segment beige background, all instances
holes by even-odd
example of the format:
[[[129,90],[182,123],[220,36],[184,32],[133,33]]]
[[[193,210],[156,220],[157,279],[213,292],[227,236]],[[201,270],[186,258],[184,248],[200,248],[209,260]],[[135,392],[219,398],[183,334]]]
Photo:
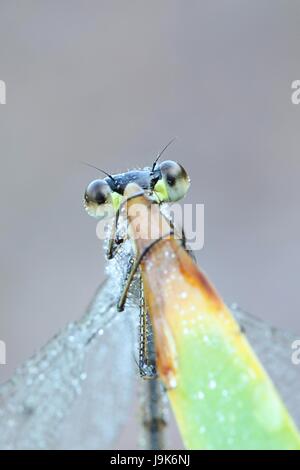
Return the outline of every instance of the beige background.
[[[205,203],[205,248],[197,254],[199,263],[207,272],[227,302],[235,301],[254,314],[284,328],[300,330],[299,307],[299,231],[300,107],[291,103],[291,81],[300,78],[299,45],[300,2],[296,0],[142,1],[56,0],[0,0],[0,78],[7,83],[7,105],[0,105],[1,205],[0,338],[7,343],[7,366],[0,366],[0,380],[8,378],[13,369],[69,321],[80,317],[93,292],[103,277],[103,258],[101,248],[95,234],[95,222],[86,215],[82,207],[82,196],[86,184],[99,175],[78,162],[85,159],[113,173],[151,163],[154,155],[173,135],[179,138],[166,155],[182,163],[192,177],[192,186],[186,201]]]

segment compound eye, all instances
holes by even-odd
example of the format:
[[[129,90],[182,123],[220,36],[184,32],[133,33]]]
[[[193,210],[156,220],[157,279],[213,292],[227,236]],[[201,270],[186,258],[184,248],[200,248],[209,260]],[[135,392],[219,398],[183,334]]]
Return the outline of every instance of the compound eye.
[[[184,168],[179,164],[173,161],[164,161],[158,167],[161,173],[165,194],[164,199],[165,201],[174,202],[184,197],[190,185],[190,180]]]
[[[108,217],[112,215],[114,211],[113,209],[112,196],[112,192],[109,186],[106,181],[98,179],[91,182],[87,187],[84,196],[84,204],[85,208],[89,215],[98,218],[103,219]]]

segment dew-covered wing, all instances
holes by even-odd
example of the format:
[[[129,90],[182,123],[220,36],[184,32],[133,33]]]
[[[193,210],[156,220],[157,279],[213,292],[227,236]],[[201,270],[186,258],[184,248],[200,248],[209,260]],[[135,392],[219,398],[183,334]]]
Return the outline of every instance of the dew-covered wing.
[[[83,318],[78,322],[70,324],[33,357],[18,369],[11,380],[0,387],[0,448],[5,449],[99,448],[110,448],[127,416],[131,394],[132,375],[134,370],[132,366],[132,340],[128,332],[129,324],[126,310],[121,314],[116,314],[116,287],[113,280],[107,280],[99,290]]]
[[[231,310],[236,319],[245,333],[251,344],[279,391],[286,405],[293,417],[296,423],[300,427],[300,365],[293,364],[292,357],[293,350],[292,345],[295,340],[300,339],[300,335],[296,335],[286,331],[275,328],[247,313],[236,306],[232,306]]]

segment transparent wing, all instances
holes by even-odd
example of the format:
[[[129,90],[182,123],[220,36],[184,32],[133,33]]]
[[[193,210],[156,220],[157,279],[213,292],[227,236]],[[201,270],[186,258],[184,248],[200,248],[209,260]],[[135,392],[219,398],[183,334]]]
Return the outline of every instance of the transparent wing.
[[[247,313],[234,305],[231,308],[233,314],[241,326],[265,368],[269,374],[280,393],[296,424],[300,427],[300,366],[294,365],[291,359],[292,351],[291,346],[294,340],[299,339],[299,336],[275,328]]]
[[[134,382],[133,345],[132,335],[133,331],[125,311],[116,317],[105,329],[99,341],[94,341],[86,358],[86,367],[82,378],[83,382],[81,395],[74,405],[61,426],[59,449],[105,449],[114,448],[119,433],[127,420],[131,402]]]
[[[102,448],[111,446],[128,413],[133,373],[131,339],[127,314],[130,307],[121,314],[117,314],[115,307],[118,288],[112,279],[108,279],[100,288],[83,318],[78,322],[69,324],[65,330],[53,339],[31,359],[18,369],[12,379],[0,387],[0,448],[9,449],[85,448]],[[118,402],[118,412],[114,409]]]

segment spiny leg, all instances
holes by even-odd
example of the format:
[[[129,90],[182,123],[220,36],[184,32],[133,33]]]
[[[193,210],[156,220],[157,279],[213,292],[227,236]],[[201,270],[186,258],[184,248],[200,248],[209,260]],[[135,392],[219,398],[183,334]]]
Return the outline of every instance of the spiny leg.
[[[122,287],[120,296],[117,305],[117,310],[120,312],[124,310],[126,301],[127,300],[128,292],[134,277],[138,269],[140,262],[140,258],[136,259],[132,257],[129,258],[125,279]]]
[[[120,243],[117,239],[117,231],[118,223],[120,215],[120,209],[117,210],[117,211],[113,222],[109,240],[106,254],[107,258],[107,259],[111,259],[114,257],[117,246],[123,241],[120,238]]]
[[[166,414],[166,407],[164,402],[165,394],[163,387],[156,373],[155,347],[152,327],[149,315],[146,306],[144,296],[142,278],[140,278],[140,313],[139,362],[140,376],[146,380],[143,385],[144,395],[142,405],[142,413],[143,415],[142,422],[144,430],[144,438],[145,440],[144,447],[151,450],[161,450],[164,448],[165,436],[165,429],[167,425],[165,414]]]
[[[112,259],[114,256],[117,246],[121,244],[124,240],[123,238],[118,238],[117,232],[118,224],[120,217],[121,212],[124,207],[125,205],[126,207],[127,202],[131,200],[141,196],[144,195],[144,191],[142,190],[130,196],[124,201],[121,204],[117,210],[115,216],[111,232],[107,250],[106,255],[108,259]]]
[[[157,377],[156,366],[155,354],[155,350],[153,336],[153,332],[149,314],[146,307],[145,302],[142,278],[140,278],[140,315],[139,322],[140,320],[139,343],[139,366],[140,376],[145,379],[153,379]]]

